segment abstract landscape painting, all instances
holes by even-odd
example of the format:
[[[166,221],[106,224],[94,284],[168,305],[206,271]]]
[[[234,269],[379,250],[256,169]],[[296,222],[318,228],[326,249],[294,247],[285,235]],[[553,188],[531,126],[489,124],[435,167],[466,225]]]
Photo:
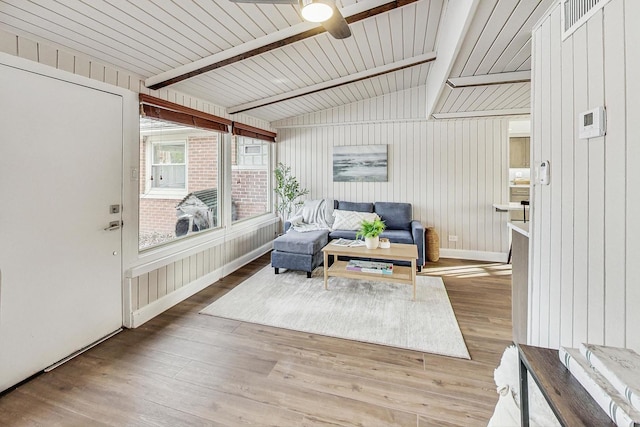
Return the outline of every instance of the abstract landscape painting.
[[[367,145],[363,146],[333,146],[333,182],[387,182],[387,145]]]

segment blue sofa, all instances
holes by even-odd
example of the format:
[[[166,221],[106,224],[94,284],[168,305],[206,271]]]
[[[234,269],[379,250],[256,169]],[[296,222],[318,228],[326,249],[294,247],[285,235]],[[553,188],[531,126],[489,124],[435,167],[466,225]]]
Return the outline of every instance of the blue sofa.
[[[368,203],[358,203],[339,201],[334,201],[334,209],[364,212],[375,212],[385,222],[386,228],[384,232],[379,236],[382,238],[387,238],[393,243],[417,244],[418,258],[416,262],[419,272],[424,264],[424,226],[418,221],[412,219],[412,205],[408,203],[382,202]],[[333,230],[329,235],[330,239],[344,238],[349,239],[355,239],[357,231],[349,230]]]
[[[344,238],[355,240],[357,230],[348,230],[318,231],[299,233],[293,230],[289,231],[290,223],[286,221],[284,227],[286,233],[275,239],[271,259],[272,266],[278,275],[279,268],[306,271],[309,278],[315,268],[322,264],[323,258],[320,250],[332,239]],[[363,212],[374,212],[386,223],[386,229],[379,237],[387,238],[394,243],[417,244],[418,256],[416,263],[420,272],[425,260],[424,243],[424,228],[420,222],[412,219],[412,206],[408,203],[383,202],[369,203],[357,203],[335,200],[333,209]]]

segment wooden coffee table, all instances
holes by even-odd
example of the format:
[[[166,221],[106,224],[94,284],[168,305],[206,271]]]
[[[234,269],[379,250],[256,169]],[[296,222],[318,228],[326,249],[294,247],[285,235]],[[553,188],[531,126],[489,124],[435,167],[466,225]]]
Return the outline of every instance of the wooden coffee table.
[[[330,242],[322,250],[324,257],[324,281],[325,289],[328,289],[327,281],[329,276],[357,279],[409,284],[413,286],[413,300],[416,300],[416,262],[418,253],[416,244],[400,244],[392,243],[390,248],[386,249],[379,248],[375,249],[368,249],[364,246],[352,247],[348,247],[335,245]],[[367,258],[392,261],[406,261],[411,262],[411,267],[399,266],[393,265],[393,273],[389,275],[387,274],[371,273],[347,270],[347,261],[338,261],[338,256],[353,258]],[[328,268],[330,255],[335,256],[334,263]]]

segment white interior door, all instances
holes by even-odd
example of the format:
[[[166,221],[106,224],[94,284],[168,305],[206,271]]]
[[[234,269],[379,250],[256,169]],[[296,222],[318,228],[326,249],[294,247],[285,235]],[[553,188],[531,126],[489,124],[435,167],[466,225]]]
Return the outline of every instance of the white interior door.
[[[0,229],[0,391],[22,380],[116,330],[122,325],[121,230],[104,231],[111,221],[120,221],[121,214],[110,213],[110,205],[121,205],[122,191],[123,104],[120,96],[0,64]]]

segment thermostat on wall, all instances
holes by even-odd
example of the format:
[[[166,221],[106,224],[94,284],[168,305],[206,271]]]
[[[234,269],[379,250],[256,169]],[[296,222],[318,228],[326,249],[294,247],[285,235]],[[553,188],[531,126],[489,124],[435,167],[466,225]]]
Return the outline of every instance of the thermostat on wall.
[[[605,110],[603,106],[601,106],[579,114],[578,122],[579,138],[581,139],[585,139],[604,136],[606,132],[606,121]]]

